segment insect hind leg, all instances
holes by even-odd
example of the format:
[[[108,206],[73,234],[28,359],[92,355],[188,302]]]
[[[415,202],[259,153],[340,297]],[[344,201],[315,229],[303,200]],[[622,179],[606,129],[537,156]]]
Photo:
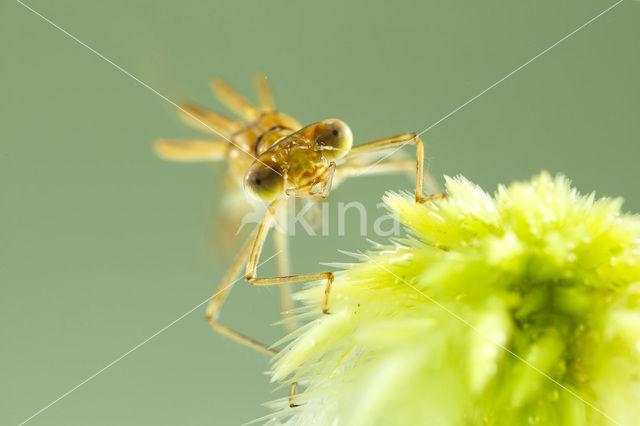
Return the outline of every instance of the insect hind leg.
[[[254,349],[272,356],[278,353],[278,351],[269,347],[242,334],[220,323],[218,320],[219,313],[230,292],[234,283],[233,279],[237,277],[252,247],[255,236],[255,231],[248,239],[239,253],[234,260],[231,266],[210,301],[206,311],[206,318],[211,327],[219,333],[237,342]]]

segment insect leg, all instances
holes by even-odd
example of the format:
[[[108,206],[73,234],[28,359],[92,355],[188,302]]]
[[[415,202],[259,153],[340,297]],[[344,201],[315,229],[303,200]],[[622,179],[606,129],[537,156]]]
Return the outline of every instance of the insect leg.
[[[354,164],[346,163],[338,167],[336,178],[343,179],[351,177],[383,174],[388,173],[408,172],[409,171],[414,172],[416,163],[414,160],[404,159],[406,160],[398,160],[382,161],[378,163],[368,164]]]
[[[298,385],[298,381],[294,381],[293,383],[292,381],[289,397],[289,407],[292,408],[298,407],[305,404],[295,404],[294,401]]]
[[[381,161],[377,163],[369,164],[354,164],[346,163],[339,166],[337,170],[335,187],[348,178],[353,177],[388,174],[393,173],[408,172],[415,173],[416,163],[414,160],[404,159],[406,160],[397,160]],[[429,192],[436,193],[441,193],[441,188],[430,173],[425,172],[425,186]]]
[[[233,89],[220,79],[216,78],[211,81],[212,88],[223,103],[227,105],[227,107],[237,114],[251,122],[255,121],[261,116],[262,112],[245,98],[239,94]]]
[[[271,112],[275,111],[275,104],[271,90],[269,86],[268,80],[266,76],[262,74],[258,74],[255,78],[255,82],[257,89],[261,109],[266,112]]]
[[[270,348],[266,345],[256,341],[218,322],[219,313],[231,289],[233,280],[239,273],[252,247],[256,232],[254,232],[243,246],[240,252],[236,257],[211,300],[206,310],[206,316],[207,320],[213,329],[221,334],[238,342],[254,349],[274,356],[278,351]]]
[[[283,204],[278,207],[278,221],[280,225],[275,227],[274,234],[274,240],[277,253],[278,271],[278,275],[285,276],[290,274],[290,253],[289,240],[286,227],[288,227],[288,199],[286,199]],[[280,293],[280,303],[284,318],[290,319],[292,315],[291,311],[294,307],[290,285],[283,285],[279,287]],[[285,328],[288,332],[292,332],[298,328],[298,324],[290,320],[284,323]],[[284,225],[285,229],[282,228]]]
[[[257,278],[257,268],[260,255],[278,205],[284,198],[279,198],[272,202],[269,206],[261,222],[258,226],[256,236],[249,256],[249,260],[246,267],[246,272],[245,279],[253,285],[265,286],[266,285],[279,285],[291,283],[326,280],[324,296],[322,304],[322,309],[323,313],[328,314],[329,304],[329,297],[332,284],[334,280],[334,276],[333,272],[326,272],[266,278]]]
[[[393,148],[399,148],[404,145],[410,143],[414,143],[416,147],[416,194],[415,199],[417,203],[421,204],[434,199],[446,197],[445,193],[436,194],[426,197],[422,195],[423,190],[424,170],[424,146],[422,141],[418,135],[414,133],[408,134],[403,134],[363,144],[353,148],[351,150],[346,157],[347,160],[366,153]],[[375,164],[370,167],[374,167],[381,163]]]

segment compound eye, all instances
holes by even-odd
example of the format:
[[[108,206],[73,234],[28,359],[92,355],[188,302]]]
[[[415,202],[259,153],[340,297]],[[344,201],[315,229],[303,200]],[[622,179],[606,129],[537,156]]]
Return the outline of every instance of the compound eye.
[[[322,151],[325,157],[331,160],[343,157],[350,151],[353,141],[353,137],[350,127],[344,122],[337,119],[329,119],[318,123],[318,129],[316,139],[316,143],[320,146],[331,147],[328,149]]]
[[[244,185],[246,190],[255,197],[264,201],[271,201],[281,194],[284,188],[284,178],[282,174],[278,174],[278,169],[272,165],[271,167],[256,161],[249,169],[244,178]]]

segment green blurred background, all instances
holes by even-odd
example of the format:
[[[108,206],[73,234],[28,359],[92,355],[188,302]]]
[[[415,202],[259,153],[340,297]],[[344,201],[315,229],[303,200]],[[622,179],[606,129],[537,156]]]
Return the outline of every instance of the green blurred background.
[[[221,166],[170,164],[153,156],[153,139],[196,135],[180,123],[172,106],[13,0],[0,5],[0,71],[2,138],[0,145],[0,289],[0,425],[21,422],[207,298],[223,274],[235,246],[218,243],[220,232],[215,226]],[[614,3],[606,0],[337,2],[127,1],[92,2],[31,0],[29,5],[172,100],[191,100],[220,110],[207,85],[212,74],[224,77],[244,93],[253,95],[252,77],[257,70],[270,75],[279,108],[305,123],[336,116],[351,124],[358,143],[393,134],[424,129]],[[527,178],[542,169],[566,173],[583,192],[625,197],[627,210],[640,211],[637,170],[640,99],[640,4],[627,0],[424,135],[430,169],[435,176],[463,174],[492,192],[498,183]],[[212,333],[205,321],[202,306],[31,420],[32,425],[237,425],[269,413],[261,404],[285,393],[268,382],[268,358]],[[224,322],[266,342],[275,341],[284,331],[269,324],[279,319],[276,288],[252,288],[242,281],[237,285],[223,313]],[[349,261],[336,249],[359,250],[369,245],[353,226],[346,236],[295,237],[294,273],[321,271],[320,262]],[[358,200],[373,208],[386,189],[410,189],[413,181],[401,176],[353,180],[332,193],[332,202]],[[273,261],[261,270],[274,273]]]

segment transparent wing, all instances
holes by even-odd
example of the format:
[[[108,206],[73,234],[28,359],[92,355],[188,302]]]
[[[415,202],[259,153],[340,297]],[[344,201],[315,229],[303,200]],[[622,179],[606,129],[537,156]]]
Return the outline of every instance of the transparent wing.
[[[212,89],[224,104],[231,110],[240,116],[252,122],[258,119],[263,112],[219,78],[214,78],[211,83]]]
[[[180,107],[180,116],[185,123],[195,128],[206,132],[229,137],[236,132],[245,128],[246,126],[242,121],[224,116],[220,114],[216,113],[188,103],[183,103]]]
[[[214,161],[223,159],[229,146],[229,142],[225,140],[191,139],[187,140],[171,139],[161,139],[156,141],[154,147],[157,154],[161,157],[168,160],[188,162],[203,161]]]

